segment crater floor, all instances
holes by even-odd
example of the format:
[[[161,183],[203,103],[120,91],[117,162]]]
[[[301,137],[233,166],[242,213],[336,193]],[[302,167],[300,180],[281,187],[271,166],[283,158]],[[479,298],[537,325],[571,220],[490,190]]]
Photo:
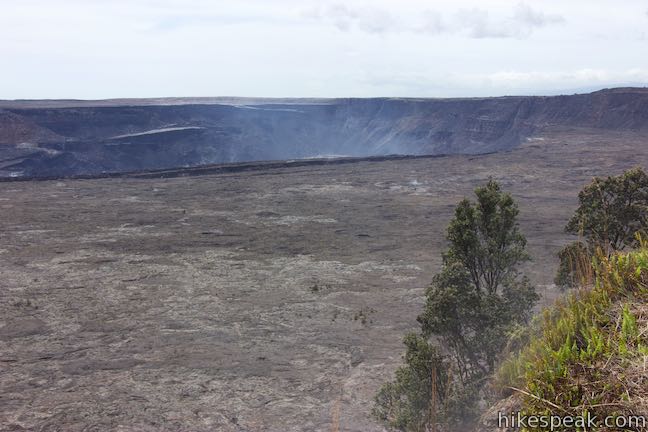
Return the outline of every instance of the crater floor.
[[[648,161],[646,136],[585,130],[541,136],[508,153],[286,168],[172,179],[112,179],[0,183],[0,430],[79,431],[363,431],[382,430],[370,417],[372,395],[400,363],[402,335],[415,328],[425,288],[439,267],[445,228],[458,201],[492,176],[519,200],[521,223],[534,259],[527,270],[547,302],[557,294],[550,285],[555,269],[554,254],[567,239],[561,230],[576,206],[578,190],[595,175],[615,174]]]

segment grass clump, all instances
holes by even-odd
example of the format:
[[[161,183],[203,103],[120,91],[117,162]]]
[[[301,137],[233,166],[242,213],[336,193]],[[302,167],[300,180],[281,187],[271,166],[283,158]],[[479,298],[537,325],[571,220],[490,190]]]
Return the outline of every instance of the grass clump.
[[[648,309],[645,305],[648,298],[648,246],[644,241],[638,250],[626,253],[617,253],[610,256],[599,254],[592,260],[596,283],[591,288],[577,290],[548,310],[527,329],[520,332],[526,343],[503,362],[496,375],[495,387],[504,393],[516,393],[522,397],[522,404],[526,414],[543,415],[581,416],[587,413],[600,417],[637,414],[638,410],[647,408],[648,384],[645,371],[645,360],[648,353]]]

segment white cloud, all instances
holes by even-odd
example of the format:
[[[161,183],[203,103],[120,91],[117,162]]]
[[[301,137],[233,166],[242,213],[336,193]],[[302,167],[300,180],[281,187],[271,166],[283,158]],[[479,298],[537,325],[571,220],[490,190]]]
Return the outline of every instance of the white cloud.
[[[460,74],[454,77],[447,85],[452,86],[461,86],[465,88],[473,88],[472,94],[485,96],[498,95],[522,95],[557,94],[594,91],[603,88],[622,86],[648,86],[648,68],[635,68],[623,70],[609,69],[595,69],[586,68],[573,70],[540,72],[530,71],[506,70],[483,74]]]
[[[551,93],[558,89],[630,82],[647,83],[648,57],[637,54],[646,51],[646,0],[597,0],[595,7],[587,0],[545,0],[541,2],[504,0],[292,0],[2,0],[0,19],[0,59],[0,98],[80,98],[212,95],[273,96],[462,96],[516,93]]]
[[[359,77],[358,81],[368,90],[381,91],[385,94],[419,97],[445,97],[519,95],[545,95],[592,91],[608,87],[623,86],[648,86],[648,68],[641,68],[624,70],[584,69],[542,72],[511,70],[503,70],[490,73],[459,73],[450,75],[401,72],[391,74],[378,71]]]

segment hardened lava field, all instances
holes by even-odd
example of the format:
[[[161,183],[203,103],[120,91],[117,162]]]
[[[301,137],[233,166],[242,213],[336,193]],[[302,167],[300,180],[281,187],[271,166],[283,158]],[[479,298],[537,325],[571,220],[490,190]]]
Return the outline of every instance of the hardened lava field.
[[[422,306],[424,290],[439,267],[445,228],[456,203],[492,176],[520,202],[520,221],[534,259],[527,268],[547,302],[557,294],[551,285],[556,264],[554,255],[567,238],[562,228],[576,206],[578,190],[595,175],[611,175],[648,161],[645,134],[584,130],[540,135],[512,151],[482,156],[458,156],[264,169],[235,173],[161,179],[133,178],[0,182],[0,430],[71,431],[369,431],[382,429],[370,417],[372,395],[400,363],[402,335],[416,327],[415,319]]]

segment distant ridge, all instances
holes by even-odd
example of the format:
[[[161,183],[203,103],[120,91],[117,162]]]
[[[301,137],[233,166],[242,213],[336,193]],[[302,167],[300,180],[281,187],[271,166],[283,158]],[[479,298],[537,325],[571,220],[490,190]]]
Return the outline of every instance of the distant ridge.
[[[58,108],[91,107],[138,106],[195,105],[253,105],[276,104],[332,104],[344,100],[411,100],[415,101],[438,100],[473,100],[507,98],[528,98],[535,97],[540,98],[566,96],[582,94],[605,93],[643,93],[648,92],[648,87],[616,87],[597,90],[584,89],[580,91],[575,90],[553,95],[510,95],[479,97],[392,97],[342,98],[286,98],[219,96],[211,97],[166,97],[142,98],[88,99],[18,99],[14,100],[0,99],[0,109],[33,108]]]
[[[206,165],[311,158],[321,155],[335,155],[358,158],[392,155],[478,154],[512,149],[535,135],[556,129],[628,130],[648,133],[648,88],[625,88],[602,89],[593,93],[556,96],[509,96],[485,98],[398,98],[286,99],[225,97],[203,98],[120,99],[97,101],[0,101],[0,177],[65,177],[186,168]]]

